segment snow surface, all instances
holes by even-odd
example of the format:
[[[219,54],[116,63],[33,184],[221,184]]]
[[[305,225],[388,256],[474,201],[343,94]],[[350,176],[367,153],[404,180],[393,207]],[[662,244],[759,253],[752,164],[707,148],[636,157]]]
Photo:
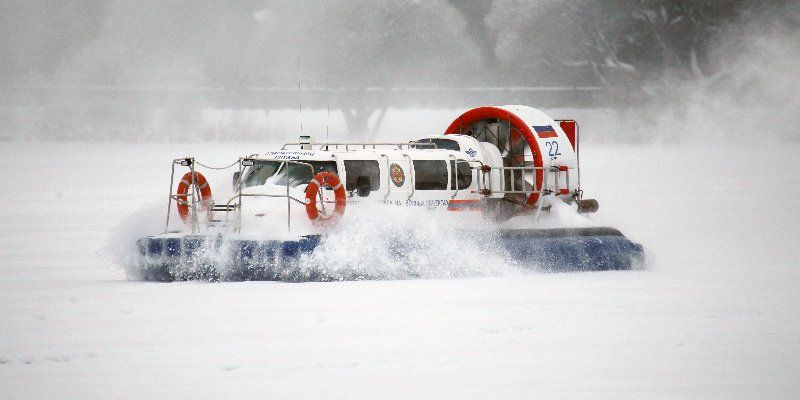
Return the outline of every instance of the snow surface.
[[[797,398],[800,394],[800,305],[797,239],[800,235],[799,144],[719,147],[710,143],[663,146],[588,144],[581,149],[583,190],[601,203],[593,222],[617,227],[646,248],[650,261],[648,270],[592,273],[521,273],[485,259],[486,271],[470,278],[294,284],[266,282],[160,284],[128,281],[107,255],[109,238],[122,238],[117,225],[160,228],[161,220],[143,218],[140,210],[165,205],[171,158],[190,153],[221,164],[239,155],[267,150],[269,146],[246,144],[52,144],[8,143],[0,144],[0,182],[3,213],[0,234],[0,398],[484,398]]]

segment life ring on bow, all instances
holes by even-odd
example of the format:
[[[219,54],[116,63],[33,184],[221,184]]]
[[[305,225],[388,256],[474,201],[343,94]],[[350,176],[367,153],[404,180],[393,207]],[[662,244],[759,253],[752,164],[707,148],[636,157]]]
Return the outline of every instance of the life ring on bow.
[[[212,201],[212,194],[210,186],[204,176],[198,172],[194,172],[194,183],[192,177],[192,172],[188,172],[182,177],[177,189],[176,201],[178,212],[182,220],[188,224],[192,223],[192,219],[190,213],[190,203],[188,197],[189,190],[193,183],[197,185],[197,189],[200,194],[200,199],[202,210],[206,210]]]
[[[344,214],[346,203],[346,192],[337,175],[331,172],[324,171],[318,173],[310,180],[306,190],[305,206],[308,218],[315,224],[323,224],[333,220]],[[331,187],[334,191],[335,197],[335,204],[333,213],[326,215],[320,213],[316,206],[318,194],[321,186]]]

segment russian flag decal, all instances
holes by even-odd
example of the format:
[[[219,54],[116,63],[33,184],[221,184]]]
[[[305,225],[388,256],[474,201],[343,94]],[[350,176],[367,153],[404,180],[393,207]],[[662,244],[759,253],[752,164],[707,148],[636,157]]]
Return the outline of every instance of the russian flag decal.
[[[546,125],[548,126],[533,126],[533,127],[537,134],[540,138],[548,138],[557,137],[557,133],[551,125]]]

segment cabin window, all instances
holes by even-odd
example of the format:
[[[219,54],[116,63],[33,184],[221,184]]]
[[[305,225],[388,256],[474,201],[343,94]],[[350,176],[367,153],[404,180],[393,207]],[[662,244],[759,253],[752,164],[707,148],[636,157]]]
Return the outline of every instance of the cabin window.
[[[309,161],[301,160],[302,164],[290,163],[278,161],[258,161],[245,172],[244,187],[258,186],[263,185],[278,185],[283,186],[288,185],[292,187],[296,187],[303,184],[307,184],[315,174],[324,171],[337,173],[336,163],[332,161]],[[309,164],[315,169],[313,174],[310,168],[304,164]]]
[[[284,163],[284,168],[277,173],[276,176],[281,178],[275,182],[279,185],[285,185],[287,180],[292,188],[304,184],[308,184],[315,174],[322,172],[331,172],[335,174],[337,173],[336,163],[332,161],[307,161],[301,160],[300,162],[309,164],[313,167],[313,171],[307,166],[302,164]]]
[[[433,143],[436,149],[442,149],[449,150],[460,151],[460,147],[457,141],[449,139],[442,139],[427,138],[411,142],[414,143],[424,143],[422,144]],[[418,148],[423,149],[430,149],[434,148],[433,146],[417,146]]]
[[[443,160],[417,160],[413,161],[414,167],[415,190],[447,190],[448,186],[448,179],[447,162]]]
[[[455,190],[456,188],[461,189],[466,189],[471,185],[472,181],[472,172],[469,164],[463,160],[458,160],[458,163],[456,165],[456,161],[450,160],[451,168],[451,189]]]
[[[360,177],[364,177],[369,178],[370,186],[370,191],[375,191],[380,189],[380,170],[378,161],[374,160],[345,160],[344,164],[346,176],[346,191],[357,190],[358,181]]]
[[[249,167],[244,174],[244,187],[247,187],[264,185],[267,179],[273,176],[283,164],[282,162],[272,161],[256,161],[253,166]]]

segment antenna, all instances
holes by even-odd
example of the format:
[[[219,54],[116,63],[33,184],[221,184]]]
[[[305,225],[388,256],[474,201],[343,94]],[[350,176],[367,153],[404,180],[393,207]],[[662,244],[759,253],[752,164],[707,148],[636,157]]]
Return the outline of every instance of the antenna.
[[[302,110],[301,87],[301,76],[302,78],[300,67],[300,57],[298,54],[297,59],[298,82],[298,94],[299,114],[299,118],[300,132],[302,135],[303,129],[302,114]]]
[[[326,142],[329,142],[329,133],[330,113],[330,103],[328,99],[327,106],[327,110],[326,129]]]

